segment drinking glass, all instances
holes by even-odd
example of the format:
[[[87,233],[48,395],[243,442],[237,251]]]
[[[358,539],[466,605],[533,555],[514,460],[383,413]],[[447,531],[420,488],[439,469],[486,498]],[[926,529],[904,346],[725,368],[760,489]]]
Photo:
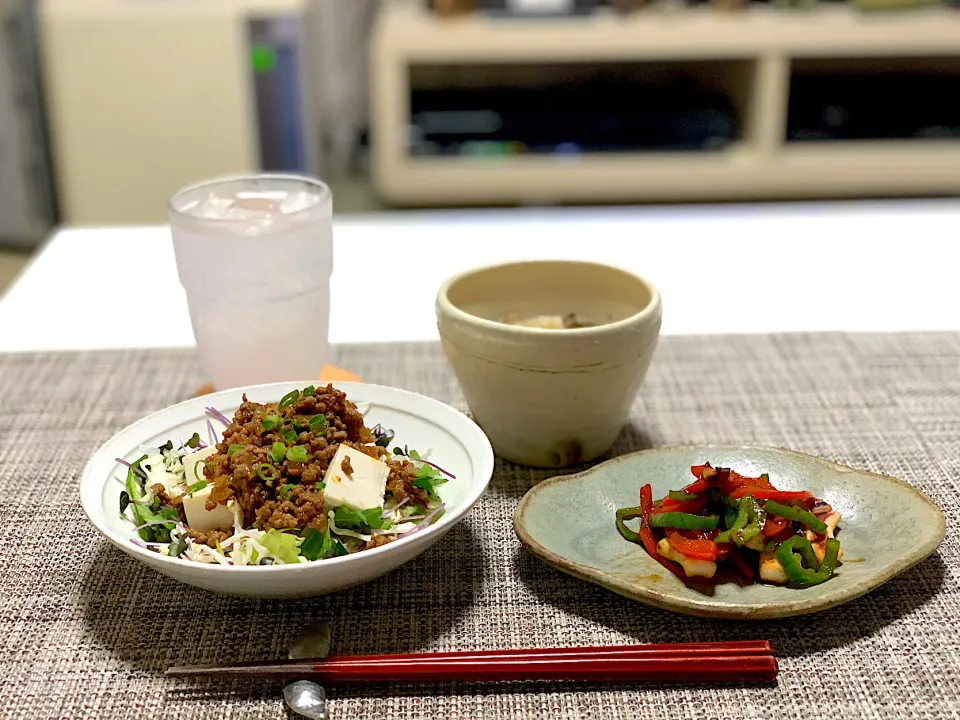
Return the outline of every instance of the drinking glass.
[[[327,355],[332,261],[332,194],[326,184],[305,176],[257,174],[209,180],[180,190],[170,201],[169,216],[179,277],[186,292],[191,320],[202,364],[217,390],[247,385],[318,377]]]

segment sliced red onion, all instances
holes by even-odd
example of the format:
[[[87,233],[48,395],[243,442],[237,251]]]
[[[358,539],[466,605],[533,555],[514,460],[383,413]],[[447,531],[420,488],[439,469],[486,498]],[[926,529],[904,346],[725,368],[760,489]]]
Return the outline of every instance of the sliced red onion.
[[[116,462],[117,462],[123,465],[128,468],[132,467],[131,463],[123,459],[119,458],[115,458]]]
[[[386,507],[381,514],[381,518],[384,519],[398,509],[408,502],[410,498],[408,496],[407,498],[388,509]]]
[[[148,549],[147,543],[143,541],[136,538],[131,538],[130,541],[133,544],[144,549]]]
[[[428,464],[443,474],[448,476],[450,478],[455,480],[456,476],[429,460],[420,458],[414,460]]]
[[[424,527],[428,526],[433,517],[434,517],[445,509],[445,503],[441,503],[423,518],[415,527],[410,530],[400,534],[396,537],[400,538],[405,537],[418,531]]]
[[[216,445],[217,441],[217,436],[214,428],[210,419],[207,418],[206,422],[211,446]]]
[[[226,426],[230,426],[231,422],[225,415],[215,408],[211,407],[206,407],[205,409],[207,413],[219,421]]]

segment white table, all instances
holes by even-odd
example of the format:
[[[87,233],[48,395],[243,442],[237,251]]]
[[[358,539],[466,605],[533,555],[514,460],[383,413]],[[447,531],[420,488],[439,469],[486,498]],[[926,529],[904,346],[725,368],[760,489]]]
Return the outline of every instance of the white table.
[[[619,265],[644,275],[660,288],[664,301],[664,334],[843,331],[960,330],[960,200],[777,205],[419,212],[340,217],[336,223],[331,338],[336,343],[435,340],[433,302],[438,287],[447,276],[477,265],[532,258],[590,259]],[[192,346],[194,341],[166,227],[63,229],[56,234],[0,302],[0,352]],[[350,302],[359,283],[364,294],[360,308]]]

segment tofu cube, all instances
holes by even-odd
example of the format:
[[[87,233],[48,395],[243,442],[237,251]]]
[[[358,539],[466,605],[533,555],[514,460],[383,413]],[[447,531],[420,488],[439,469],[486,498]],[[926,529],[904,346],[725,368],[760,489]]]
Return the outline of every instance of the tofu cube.
[[[214,485],[209,483],[206,487],[192,494],[186,494],[183,498],[183,505],[187,520],[187,526],[193,530],[205,532],[216,530],[230,531],[233,527],[234,518],[231,505],[233,501],[228,501],[227,505],[219,504],[212,510],[208,511],[205,506]]]
[[[342,506],[358,511],[383,506],[386,484],[390,469],[387,464],[341,443],[323,478],[326,484],[324,492],[325,506],[331,508]],[[344,458],[349,458],[350,473],[345,473],[343,467]]]
[[[182,462],[184,469],[186,486],[191,486],[202,480],[206,479],[202,468],[197,466],[199,463],[212,455],[216,454],[217,450],[215,446],[210,446],[191,453],[183,457]]]

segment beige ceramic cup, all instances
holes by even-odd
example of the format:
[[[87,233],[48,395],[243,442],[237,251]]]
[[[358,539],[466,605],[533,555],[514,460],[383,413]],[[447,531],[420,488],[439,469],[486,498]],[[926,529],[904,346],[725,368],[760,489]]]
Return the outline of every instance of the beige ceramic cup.
[[[655,351],[661,324],[661,295],[649,282],[618,268],[587,262],[533,261],[482,268],[452,278],[441,287],[437,300],[438,326],[442,342],[472,412],[501,458],[536,467],[560,467],[594,459],[608,451],[623,427]],[[593,327],[560,330],[518,326],[499,321],[506,316],[565,315],[569,313],[598,324]]]

